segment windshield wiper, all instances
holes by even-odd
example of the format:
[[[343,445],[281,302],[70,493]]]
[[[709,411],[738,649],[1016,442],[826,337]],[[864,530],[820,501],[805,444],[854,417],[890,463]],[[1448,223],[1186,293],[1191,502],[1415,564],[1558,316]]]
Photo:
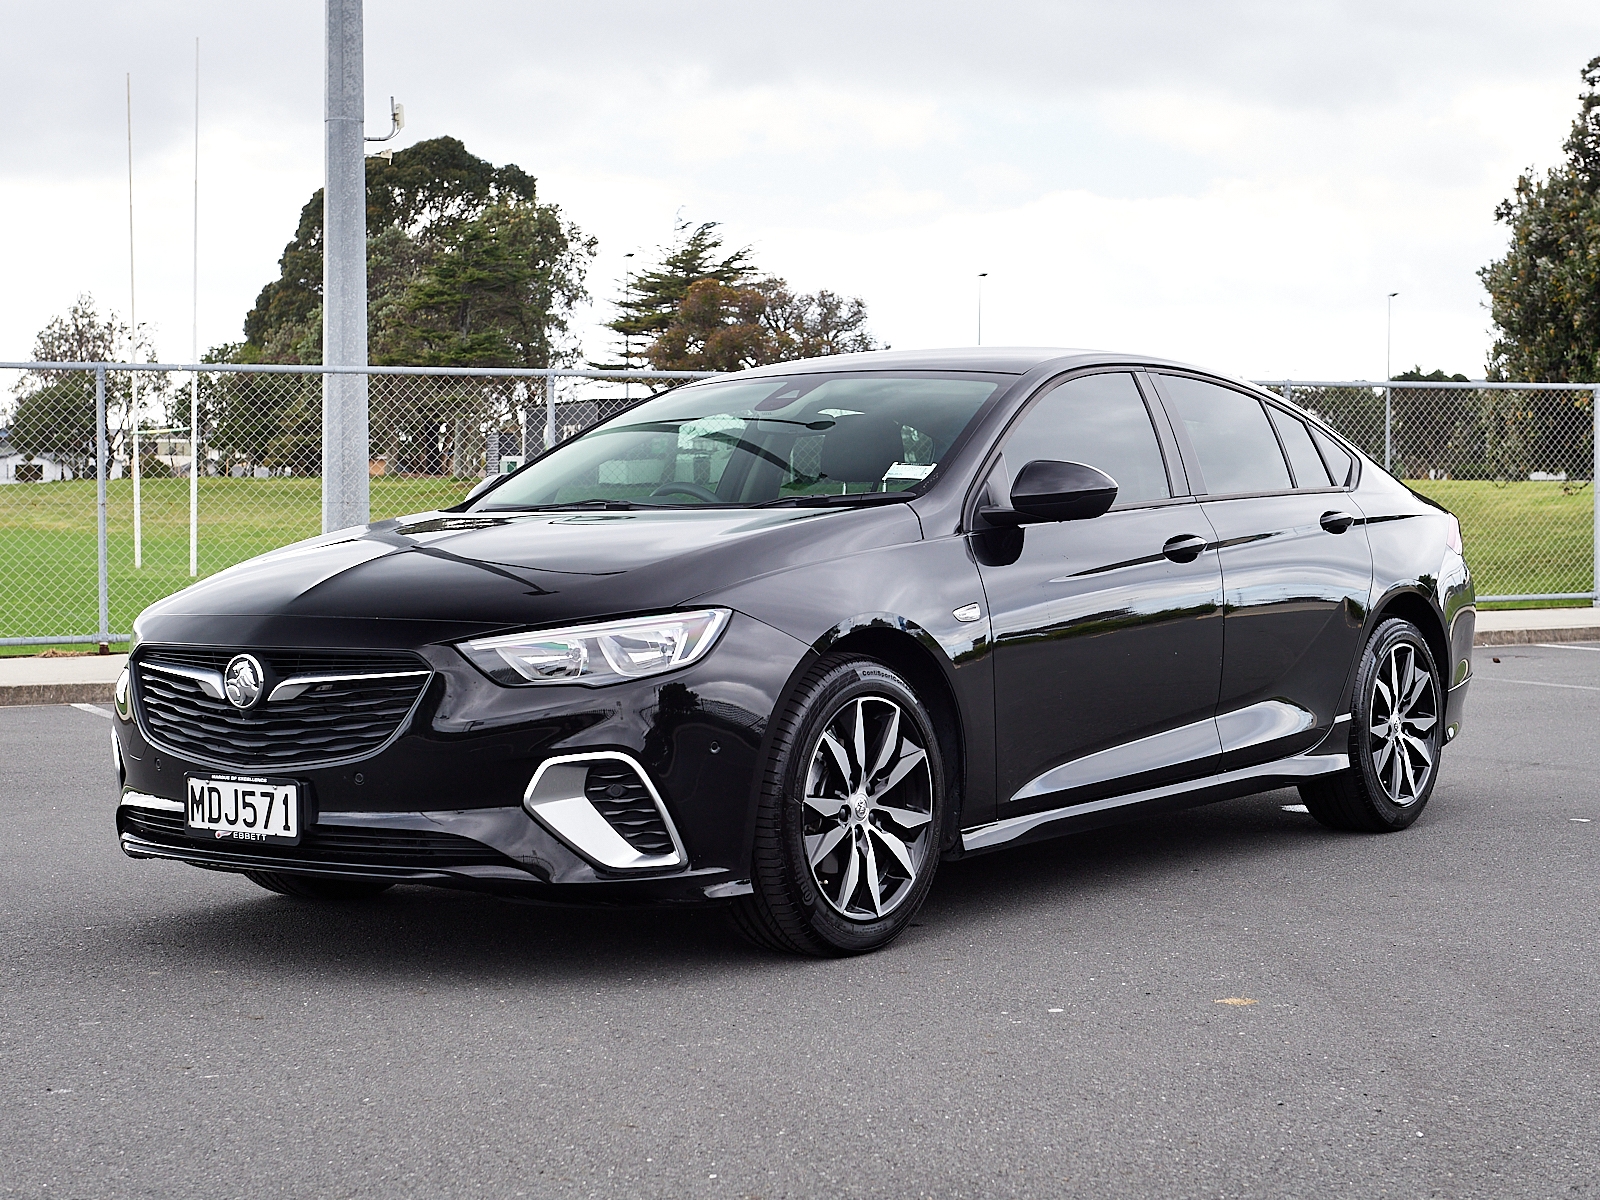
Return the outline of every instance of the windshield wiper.
[[[832,494],[813,494],[782,497],[751,505],[752,508],[781,507],[837,507],[905,502],[915,499],[917,494],[907,491]]]
[[[555,512],[568,511],[624,511],[644,509],[654,509],[662,507],[658,505],[648,505],[620,499],[588,499],[583,501],[549,504],[525,505],[485,505],[481,511]]]

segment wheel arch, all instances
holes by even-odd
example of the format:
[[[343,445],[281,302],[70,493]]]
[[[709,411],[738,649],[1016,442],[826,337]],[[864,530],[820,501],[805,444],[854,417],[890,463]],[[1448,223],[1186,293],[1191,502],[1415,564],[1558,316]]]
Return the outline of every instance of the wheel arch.
[[[965,726],[956,692],[940,662],[938,643],[912,621],[879,613],[871,617],[838,625],[813,644],[814,654],[849,653],[879,661],[903,677],[926,706],[933,722],[944,762],[948,798],[946,828],[942,832],[940,849],[947,850],[958,843],[965,797],[967,753]],[[796,684],[803,669],[790,681],[789,689]]]
[[[1435,660],[1445,687],[1449,686],[1451,675],[1451,658],[1449,642],[1442,616],[1429,596],[1419,587],[1409,587],[1389,594],[1376,606],[1368,634],[1368,638],[1386,618],[1398,617],[1409,621],[1421,631]]]

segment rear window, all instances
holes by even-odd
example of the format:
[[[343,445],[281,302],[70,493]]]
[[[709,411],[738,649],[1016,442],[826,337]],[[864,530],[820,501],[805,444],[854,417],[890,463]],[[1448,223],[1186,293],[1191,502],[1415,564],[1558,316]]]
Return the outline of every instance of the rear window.
[[[1197,379],[1164,375],[1161,382],[1174,404],[1196,454],[1207,494],[1222,495],[1288,490],[1291,486],[1288,468],[1261,401],[1247,394]]]

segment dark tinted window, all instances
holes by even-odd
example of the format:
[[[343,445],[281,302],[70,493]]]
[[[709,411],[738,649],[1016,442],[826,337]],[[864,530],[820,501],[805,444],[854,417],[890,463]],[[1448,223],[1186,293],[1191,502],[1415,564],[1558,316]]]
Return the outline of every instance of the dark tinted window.
[[[1005,465],[1012,477],[1031,460],[1073,461],[1091,465],[1111,476],[1118,483],[1118,507],[1166,498],[1171,495],[1159,442],[1151,418],[1131,374],[1112,373],[1076,378],[1057,387],[1038,400],[1007,435],[1004,453]]]
[[[1297,488],[1320,488],[1330,486],[1329,475],[1304,422],[1279,410],[1271,409],[1272,416],[1288,455]]]
[[[1337,486],[1345,486],[1349,484],[1354,464],[1352,457],[1333,440],[1319,432],[1314,436]]]
[[[1287,490],[1291,485],[1286,463],[1262,405],[1253,397],[1231,389],[1187,377],[1163,376],[1161,381],[1186,428],[1196,454],[1207,492],[1216,495]]]

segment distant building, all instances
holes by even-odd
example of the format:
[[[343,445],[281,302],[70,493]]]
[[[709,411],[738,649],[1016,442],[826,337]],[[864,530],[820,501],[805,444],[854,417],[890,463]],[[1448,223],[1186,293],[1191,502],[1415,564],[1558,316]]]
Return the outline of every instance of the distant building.
[[[73,478],[71,468],[57,462],[51,455],[26,455],[18,451],[10,442],[9,430],[0,428],[0,484],[35,482],[51,482]]]

